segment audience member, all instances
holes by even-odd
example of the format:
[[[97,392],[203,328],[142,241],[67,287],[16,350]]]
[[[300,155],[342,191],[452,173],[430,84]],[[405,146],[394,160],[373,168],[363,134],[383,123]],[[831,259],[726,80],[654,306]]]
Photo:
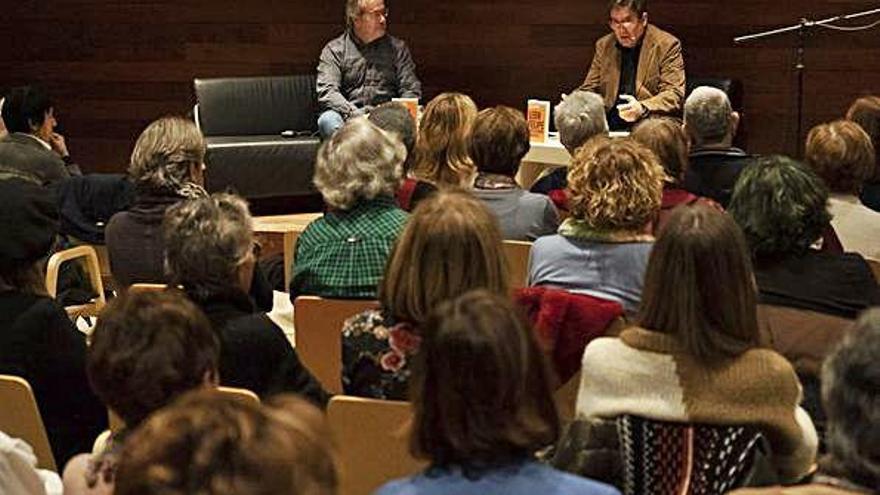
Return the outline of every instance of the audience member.
[[[415,160],[416,125],[414,119],[407,108],[399,102],[387,102],[377,107],[370,113],[368,118],[374,125],[387,132],[396,133],[402,141],[406,149],[407,156],[403,166],[403,180],[395,195],[399,206],[406,211],[411,212],[418,203],[437,190],[435,186],[428,182],[419,180],[411,175],[412,168]]]
[[[428,103],[421,118],[416,146],[414,174],[418,177],[434,184],[439,187],[448,186],[457,186],[470,187],[475,173],[475,167],[468,153],[468,147],[472,126],[477,114],[477,107],[471,98],[461,93],[442,93]]]
[[[880,365],[877,360],[880,349],[880,310],[872,309],[862,314],[849,336],[830,354],[823,367],[822,397],[828,416],[828,432],[827,437],[828,455],[820,459],[818,471],[811,477],[811,483],[803,486],[778,487],[758,490],[739,490],[734,495],[854,495],[875,493],[880,484],[880,468],[877,461],[880,456],[880,411],[877,405],[880,400]]]
[[[54,103],[43,89],[33,86],[14,87],[6,96],[2,106],[2,119],[8,134],[0,140],[0,161],[3,165],[32,175],[44,184],[52,184],[70,176],[81,174],[79,167],[73,163],[67,148],[65,139],[62,135],[55,132],[56,123]]]
[[[347,320],[343,329],[343,385],[346,394],[385,399],[406,400],[412,358],[418,351],[422,325],[433,308],[442,301],[472,289],[483,288],[500,295],[507,295],[509,290],[506,260],[501,246],[502,238],[497,221],[483,203],[463,190],[439,191],[427,199],[415,210],[390,256],[379,290],[380,309],[366,311]]]
[[[729,212],[743,230],[753,256],[755,277],[759,293],[759,322],[773,347],[791,362],[801,377],[805,394],[804,405],[818,424],[822,425],[824,416],[819,398],[819,368],[826,354],[847,331],[851,321],[865,308],[880,303],[880,290],[866,261],[857,253],[834,253],[815,249],[814,245],[827,227],[830,217],[826,208],[829,194],[825,184],[810,168],[785,157],[771,156],[759,160],[743,171],[734,191]]]
[[[686,134],[679,122],[670,118],[650,118],[641,121],[634,127],[631,137],[648,148],[656,155],[664,169],[666,177],[664,183],[661,207],[655,231],[659,231],[667,221],[674,208],[680,205],[687,204],[702,203],[720,209],[719,205],[711,199],[697,196],[682,188],[682,184],[688,165],[688,146]]]
[[[374,299],[388,255],[407,219],[407,214],[396,205],[394,197],[400,182],[405,151],[401,142],[372,124],[366,118],[352,119],[320,147],[317,158],[314,181],[329,209],[324,216],[311,223],[299,237],[296,246],[294,269],[289,292],[292,301],[299,295],[316,295],[324,297]]]
[[[30,445],[22,440],[10,437],[0,430],[0,493],[7,495],[62,495],[63,489],[60,477],[55,472],[37,468],[37,459]]]
[[[577,149],[594,136],[608,134],[608,125],[605,114],[604,104],[601,96],[595,93],[580,90],[567,95],[563,95],[562,100],[554,109],[554,123],[559,135],[560,141],[572,157],[576,154]],[[564,166],[555,169],[545,174],[532,186],[531,191],[538,193],[554,196],[554,191],[563,192],[567,186],[568,167]],[[563,198],[562,204],[556,201],[556,207],[567,211],[567,199]]]
[[[771,155],[746,168],[736,186],[729,211],[743,230],[753,256],[755,271],[761,302],[794,307],[851,318],[867,307],[880,302],[875,280],[866,262],[859,254],[849,253],[838,255],[820,252],[813,247],[830,219],[826,206],[828,201],[828,188],[812,170],[789,158]]]
[[[592,341],[585,350],[576,410],[578,420],[565,436],[553,464],[601,479],[611,479],[622,470],[608,468],[620,462],[611,443],[614,418],[627,414],[658,420],[699,424],[750,425],[759,428],[770,443],[770,461],[781,480],[793,482],[808,474],[815,457],[818,439],[810,417],[799,407],[800,387],[795,371],[783,357],[770,349],[761,349],[753,280],[747,245],[738,227],[729,216],[704,205],[678,207],[658,237],[648,265],[637,327],[626,328],[619,338],[604,337]]]
[[[132,152],[128,173],[135,186],[135,200],[129,209],[112,216],[104,232],[114,281],[122,290],[135,283],[165,283],[169,280],[165,267],[161,226],[166,210],[171,206],[187,199],[204,197],[208,193],[203,189],[204,178],[206,142],[194,122],[180,117],[163,117],[151,123],[140,135]],[[269,311],[272,307],[272,291],[262,272],[257,270],[250,292],[260,310]]]
[[[39,184],[21,179],[0,180],[0,304],[0,373],[19,376],[29,382],[46,429],[57,465],[62,466],[76,453],[87,451],[95,437],[106,427],[106,412],[89,387],[85,372],[86,346],[85,336],[73,326],[65,310],[47,295],[45,283],[46,260],[55,242],[58,225],[57,210],[47,189]]]
[[[713,87],[699,86],[689,95],[684,106],[684,127],[690,140],[689,164],[684,180],[684,189],[696,195],[711,198],[726,208],[729,202],[736,181],[743,168],[755,159],[742,150],[733,146],[733,142],[740,120],[739,114],[733,111],[727,94],[721,90]]]
[[[550,386],[549,369],[530,329],[518,316],[508,297],[476,289],[440,304],[425,323],[422,346],[413,377],[411,394],[414,412],[410,447],[414,454],[429,461],[430,467],[421,474],[390,482],[377,491],[377,495],[421,495],[463,493],[518,495],[542,493],[563,494],[618,494],[613,487],[558,471],[535,461],[535,453],[558,438],[560,425]]]
[[[211,196],[179,203],[169,208],[163,223],[163,238],[171,284],[181,286],[190,298],[205,312],[221,342],[220,367],[220,384],[251,390],[263,398],[282,392],[298,392],[322,406],[327,402],[327,395],[312,375],[301,363],[282,330],[266,314],[257,312],[246,291],[250,287],[256,259],[252,251],[253,245],[252,220],[245,200],[230,194],[216,194]]]
[[[327,43],[322,50],[317,67],[317,96],[321,114],[318,120],[318,127],[323,139],[327,139],[341,127],[346,120],[369,113],[375,106],[388,101],[395,97],[421,98],[421,85],[415,73],[415,65],[405,41],[386,34],[388,11],[383,0],[345,0],[346,31]]]
[[[875,211],[880,211],[880,96],[867,96],[858,99],[851,105],[846,114],[846,119],[857,123],[871,138],[874,147],[876,160],[874,169],[871,175],[863,185],[860,197],[863,204]]]
[[[474,192],[495,214],[499,220],[504,238],[514,240],[533,240],[541,236],[555,233],[559,223],[558,214],[550,199],[543,195],[525,191],[516,184],[515,177],[519,169],[521,160],[530,149],[528,125],[522,113],[512,108],[499,106],[481,111],[474,121],[469,152],[478,172],[474,185]]]
[[[805,151],[805,160],[825,182],[830,190],[829,211],[832,216],[831,224],[845,251],[856,252],[866,257],[880,260],[880,214],[863,205],[858,197],[863,183],[872,176],[876,163],[875,151],[868,135],[858,124],[843,119],[827,124],[822,124],[815,127],[808,134]]]
[[[215,386],[218,380],[219,343],[205,315],[182,294],[175,290],[166,292],[143,292],[124,295],[111,301],[103,312],[92,334],[88,355],[87,371],[92,387],[107,407],[125,423],[122,429],[112,432],[103,450],[96,455],[84,454],[75,457],[64,470],[64,483],[66,495],[112,494],[118,456],[126,437],[154,412],[169,404],[180,395],[192,389]]]
[[[331,433],[322,414],[313,406],[295,397],[278,397],[262,405],[209,391],[189,393],[169,407],[152,416],[126,443],[120,457],[115,495],[273,495],[286,494],[309,495],[333,495],[337,494],[338,476],[334,450],[330,442]]]
[[[571,216],[561,224],[558,235],[541,237],[533,244],[529,264],[529,284],[533,286],[550,286],[621,303],[627,314],[632,315],[638,308],[645,269],[653,242],[650,232],[651,224],[659,211],[662,195],[663,169],[651,151],[631,139],[610,140],[598,136],[579,149],[573,159],[568,178],[570,197]]]

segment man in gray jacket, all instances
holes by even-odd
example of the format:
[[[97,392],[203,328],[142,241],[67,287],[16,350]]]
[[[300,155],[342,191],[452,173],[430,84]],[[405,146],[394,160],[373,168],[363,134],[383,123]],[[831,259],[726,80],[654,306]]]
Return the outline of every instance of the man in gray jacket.
[[[368,113],[373,107],[397,97],[421,97],[421,85],[415,73],[415,65],[404,41],[386,34],[388,10],[383,0],[346,0],[346,29],[344,33],[327,43],[321,53],[317,69],[317,94],[321,114],[317,122],[323,139],[329,138],[347,119]]]

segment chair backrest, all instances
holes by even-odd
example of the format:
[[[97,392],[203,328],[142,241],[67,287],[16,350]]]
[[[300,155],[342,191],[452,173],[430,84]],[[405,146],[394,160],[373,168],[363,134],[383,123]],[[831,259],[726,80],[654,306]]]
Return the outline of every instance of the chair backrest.
[[[154,283],[134,283],[128,287],[125,291],[128,293],[159,292],[163,291],[168,288],[168,284]]]
[[[278,135],[285,130],[313,132],[317,130],[317,98],[315,74],[260,77],[197,78],[193,81],[198,107],[199,126],[205,136]]]
[[[9,435],[24,440],[32,447],[37,458],[37,464],[39,468],[57,471],[56,465],[45,428],[31,388],[28,382],[20,377],[8,375],[0,375],[0,426],[0,430]]]
[[[83,265],[87,272],[93,290],[97,293],[97,297],[87,304],[67,307],[65,308],[70,316],[98,316],[106,304],[102,276],[102,272],[97,254],[94,248],[88,245],[82,245],[54,253],[48,260],[46,276],[46,285],[48,294],[55,299],[57,294],[59,271],[62,264],[80,258],[84,259]]]
[[[754,427],[686,424],[656,421],[640,417],[626,415],[617,418],[618,438],[624,466],[624,495],[640,495],[646,493],[657,495],[718,495],[742,485],[750,473],[762,435]]]
[[[414,459],[408,451],[408,429],[411,419],[411,407],[407,402],[387,401],[338,395],[332,398],[327,409],[327,416],[331,430],[340,449],[341,479],[340,493],[348,495],[369,495],[387,481],[413,474],[425,467],[425,463]]]
[[[508,264],[510,288],[517,289],[526,287],[528,282],[528,265],[530,252],[532,243],[524,241],[503,240],[503,249]]]
[[[341,373],[342,367],[342,344],[341,333],[343,324],[348,318],[366,310],[378,307],[378,302],[370,300],[329,299],[314,296],[299,296],[294,302],[294,333],[297,352],[301,360],[328,392],[336,394],[342,393]]]
[[[880,282],[880,261],[868,258],[865,258],[874,276],[875,281]]]

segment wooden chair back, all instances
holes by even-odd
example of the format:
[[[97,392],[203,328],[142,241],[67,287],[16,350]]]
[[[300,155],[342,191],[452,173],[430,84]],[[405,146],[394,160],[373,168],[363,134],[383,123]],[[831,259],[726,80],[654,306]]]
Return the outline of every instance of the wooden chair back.
[[[880,282],[880,261],[874,259],[866,258],[866,260],[868,263],[874,276],[875,281]]]
[[[334,394],[342,394],[342,342],[341,333],[343,324],[348,318],[368,309],[378,308],[378,303],[372,300],[328,299],[315,296],[299,296],[294,302],[294,330],[296,350],[302,362],[312,373],[327,391]]]
[[[37,467],[50,470],[57,471],[56,465],[46,430],[30,385],[25,379],[10,375],[0,375],[0,430],[9,435],[23,440],[31,446],[37,458]]]
[[[165,291],[168,287],[168,284],[156,283],[136,283],[129,286],[126,290],[127,293],[157,292]]]
[[[510,287],[512,290],[527,287],[528,285],[528,265],[530,252],[532,243],[524,241],[503,240],[503,250],[508,263]]]
[[[413,458],[408,449],[409,436],[408,429],[411,419],[411,408],[408,402],[388,401],[337,395],[331,399],[327,411],[329,426],[340,449],[341,480],[339,493],[350,495],[368,495],[390,480],[414,474],[424,468],[427,464]]]
[[[94,248],[88,245],[82,245],[54,253],[49,259],[47,266],[46,279],[47,292],[54,299],[57,295],[59,271],[62,264],[66,262],[82,258],[84,261],[83,266],[88,274],[92,289],[97,293],[96,297],[87,304],[71,306],[65,308],[69,316],[73,317],[86,316],[97,317],[106,305],[101,269],[97,254]]]

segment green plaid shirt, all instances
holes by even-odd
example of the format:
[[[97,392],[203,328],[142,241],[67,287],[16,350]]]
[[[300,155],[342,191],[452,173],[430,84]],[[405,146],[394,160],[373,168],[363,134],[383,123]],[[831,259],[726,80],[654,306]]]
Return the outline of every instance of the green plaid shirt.
[[[392,247],[407,219],[407,213],[397,207],[393,199],[384,197],[360,202],[350,211],[330,212],[308,225],[297,241],[293,274],[290,286],[291,301],[298,295],[315,295],[324,297],[373,299],[377,297],[377,288],[382,277],[387,259]]]

